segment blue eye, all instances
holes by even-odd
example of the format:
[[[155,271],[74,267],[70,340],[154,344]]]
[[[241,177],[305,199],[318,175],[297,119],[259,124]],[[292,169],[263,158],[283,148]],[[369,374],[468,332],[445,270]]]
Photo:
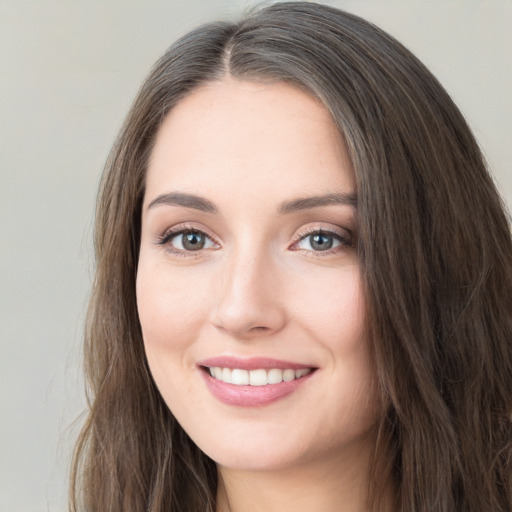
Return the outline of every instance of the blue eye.
[[[216,247],[216,243],[204,233],[198,230],[191,230],[187,229],[176,232],[169,232],[160,239],[159,244],[169,246],[171,251],[180,252],[190,252],[199,251],[205,249],[210,249]]]
[[[322,231],[316,231],[302,237],[295,246],[299,249],[317,252],[321,252],[336,248],[340,246],[351,246],[351,241],[337,233]]]

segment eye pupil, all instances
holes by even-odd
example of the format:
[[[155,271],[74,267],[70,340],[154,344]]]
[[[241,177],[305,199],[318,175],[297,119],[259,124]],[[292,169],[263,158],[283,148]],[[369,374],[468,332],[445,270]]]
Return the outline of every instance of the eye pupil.
[[[189,250],[199,250],[203,248],[205,244],[205,237],[203,234],[196,232],[186,232],[188,233],[183,233],[183,237],[182,241],[184,249]]]
[[[311,247],[316,250],[327,250],[333,247],[333,237],[325,235],[321,233],[316,233],[318,234],[311,235],[310,240]]]

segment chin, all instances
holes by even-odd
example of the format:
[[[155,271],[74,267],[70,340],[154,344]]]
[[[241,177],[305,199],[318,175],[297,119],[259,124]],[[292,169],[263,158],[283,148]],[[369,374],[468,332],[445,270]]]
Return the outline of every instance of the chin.
[[[316,462],[324,463],[330,460],[338,462],[342,460],[364,458],[363,453],[369,453],[373,445],[373,429],[370,425],[361,430],[355,431],[321,432],[321,426],[315,425],[311,430],[305,431],[297,428],[290,433],[290,429],[274,425],[269,428],[259,425],[246,425],[237,432],[232,429],[228,435],[210,436],[199,435],[192,438],[203,452],[221,467],[240,471],[273,472],[293,469],[299,467],[303,469],[308,465],[314,466]],[[229,428],[215,428],[215,432],[227,432]],[[303,418],[303,427],[308,427],[307,418]]]
[[[264,472],[273,472],[288,469],[301,463],[303,458],[296,450],[284,451],[286,452],[267,449],[262,449],[258,446],[246,446],[234,449],[232,445],[224,450],[215,449],[206,454],[220,466],[239,471]]]

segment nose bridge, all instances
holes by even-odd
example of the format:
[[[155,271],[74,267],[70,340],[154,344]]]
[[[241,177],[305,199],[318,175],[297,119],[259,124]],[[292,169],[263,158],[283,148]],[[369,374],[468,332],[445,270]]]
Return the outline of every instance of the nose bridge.
[[[242,337],[264,332],[268,333],[278,331],[284,323],[285,316],[280,295],[277,291],[279,286],[277,263],[273,257],[269,248],[262,244],[256,247],[254,243],[239,243],[227,259],[215,307],[214,324],[236,336]]]
[[[267,243],[263,240],[251,240],[251,236],[246,236],[247,240],[242,240],[235,248],[231,257],[230,265],[231,271],[229,275],[231,283],[236,289],[238,287],[242,292],[248,287],[255,291],[259,291],[255,288],[258,283],[262,285],[273,274],[275,265]],[[265,291],[265,286],[263,286],[261,291]]]

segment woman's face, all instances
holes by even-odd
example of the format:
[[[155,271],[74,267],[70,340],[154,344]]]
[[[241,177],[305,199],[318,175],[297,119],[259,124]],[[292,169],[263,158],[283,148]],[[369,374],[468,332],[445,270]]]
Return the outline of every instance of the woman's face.
[[[197,88],[170,112],[160,129],[149,164],[142,218],[142,235],[137,280],[137,301],[147,357],[154,380],[169,408],[190,437],[207,454],[222,466],[245,469],[278,469],[321,460],[361,456],[377,414],[368,345],[363,333],[365,310],[357,251],[356,203],[353,172],[341,138],[325,108],[308,95],[285,83],[265,84],[226,79]]]

